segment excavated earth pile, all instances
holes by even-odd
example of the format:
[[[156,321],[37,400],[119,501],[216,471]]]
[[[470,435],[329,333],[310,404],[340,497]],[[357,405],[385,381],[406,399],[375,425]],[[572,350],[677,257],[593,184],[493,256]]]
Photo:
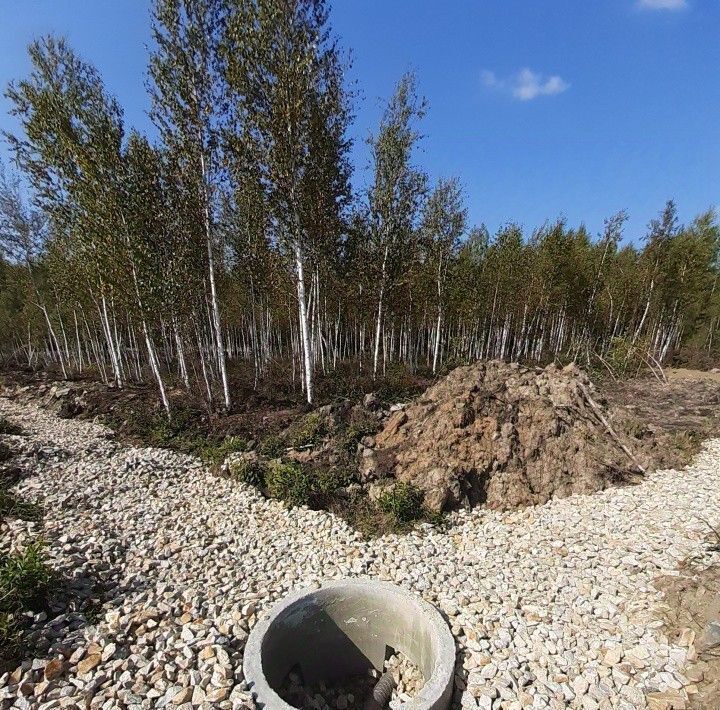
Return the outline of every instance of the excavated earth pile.
[[[593,396],[593,384],[577,366],[533,368],[493,361],[457,368],[405,408],[394,413],[377,436],[368,441],[362,457],[361,470],[366,479],[394,479],[416,485],[425,493],[425,504],[434,511],[479,504],[498,509],[543,503],[552,498],[597,491],[611,484],[635,479],[642,471],[625,444],[615,432],[604,405]]]

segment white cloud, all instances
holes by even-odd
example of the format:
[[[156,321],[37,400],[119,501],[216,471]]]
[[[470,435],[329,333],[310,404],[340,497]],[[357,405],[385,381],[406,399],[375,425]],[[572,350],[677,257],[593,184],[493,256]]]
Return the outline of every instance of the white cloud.
[[[560,76],[554,75],[546,78],[542,75],[526,68],[521,70],[514,80],[512,92],[515,97],[524,101],[533,99],[539,96],[549,96],[559,94],[563,92],[569,88],[569,84],[563,80]]]
[[[494,72],[489,70],[483,70],[481,73],[481,77],[483,82],[485,86],[492,88],[496,87],[500,84]]]
[[[655,10],[681,10],[687,8],[688,4],[687,0],[638,0],[637,3],[640,8]]]
[[[482,70],[481,78],[484,85],[489,88],[505,91],[517,99],[523,101],[528,101],[541,96],[550,96],[559,94],[567,90],[570,85],[558,75],[546,76],[527,68],[523,68],[516,74],[504,79],[498,78],[494,72],[489,70]]]

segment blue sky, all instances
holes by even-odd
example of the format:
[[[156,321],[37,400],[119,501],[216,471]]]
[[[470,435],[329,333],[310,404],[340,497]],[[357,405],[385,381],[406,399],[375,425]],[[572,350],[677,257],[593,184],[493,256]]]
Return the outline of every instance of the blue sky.
[[[359,93],[353,130],[357,185],[363,185],[369,156],[363,140],[377,124],[382,103],[403,71],[414,69],[429,104],[418,161],[434,177],[458,175],[465,187],[472,222],[485,222],[492,231],[509,219],[530,228],[564,215],[572,225],[584,221],[593,234],[601,229],[603,218],[624,207],[631,214],[626,237],[637,239],[668,198],[675,198],[684,222],[720,200],[720,0],[334,0],[331,21],[344,46],[353,52],[351,76]],[[144,0],[0,0],[0,85],[29,72],[25,46],[34,37],[47,31],[66,35],[76,50],[100,69],[109,90],[121,100],[128,124],[150,131],[144,85],[149,34],[149,3]],[[0,98],[0,128],[15,130],[5,97]]]

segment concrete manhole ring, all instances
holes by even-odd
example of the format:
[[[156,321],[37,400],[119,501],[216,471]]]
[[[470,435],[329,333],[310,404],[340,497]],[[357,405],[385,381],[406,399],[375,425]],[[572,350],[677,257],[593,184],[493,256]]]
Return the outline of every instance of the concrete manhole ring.
[[[274,710],[292,710],[292,706],[285,702],[276,692],[291,669],[299,665],[306,684],[311,684],[321,680],[331,682],[366,672],[369,667],[382,668],[388,649],[401,652],[420,668],[425,678],[424,688],[409,702],[392,706],[410,710],[447,710],[452,696],[455,661],[455,644],[449,628],[437,609],[418,597],[392,584],[370,580],[330,581],[313,590],[304,589],[291,594],[273,607],[269,616],[258,622],[251,632],[245,649],[243,667],[245,678],[258,707]]]

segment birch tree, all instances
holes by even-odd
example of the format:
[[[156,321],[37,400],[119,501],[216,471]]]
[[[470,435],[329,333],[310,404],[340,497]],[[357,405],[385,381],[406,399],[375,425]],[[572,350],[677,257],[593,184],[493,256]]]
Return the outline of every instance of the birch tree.
[[[193,203],[197,205],[196,224],[201,225],[205,242],[212,331],[221,381],[225,409],[230,410],[231,402],[216,273],[217,236],[216,231],[217,202],[220,183],[220,154],[221,113],[223,97],[223,73],[219,64],[218,44],[222,33],[224,7],[220,0],[155,0],[153,15],[153,36],[156,46],[150,60],[152,109],[151,115],[157,126],[167,150],[172,153],[189,192],[194,193]]]
[[[236,111],[247,123],[247,134],[258,148],[263,169],[262,180],[268,195],[274,236],[292,262],[296,290],[305,395],[309,404],[314,401],[314,355],[311,342],[308,279],[314,270],[313,245],[318,235],[311,232],[319,223],[318,214],[330,201],[338,209],[339,192],[346,190],[346,185],[334,175],[318,167],[326,155],[321,145],[326,140],[335,147],[338,158],[342,160],[348,146],[344,138],[347,116],[343,86],[341,57],[331,34],[325,0],[243,0],[238,2],[228,24],[225,48],[231,99]],[[318,180],[326,192],[321,204],[314,204],[305,199]]]
[[[435,278],[437,315],[435,326],[432,362],[433,375],[437,372],[449,267],[456,255],[460,240],[466,229],[467,212],[464,206],[460,185],[458,179],[440,180],[429,196],[423,210],[422,221],[420,229],[427,255],[426,263],[431,269]]]
[[[416,82],[414,74],[408,73],[401,78],[383,115],[377,135],[369,139],[373,163],[373,180],[367,195],[377,278],[375,333],[373,349],[373,376],[377,378],[383,323],[388,295],[407,265],[412,251],[418,210],[426,190],[427,175],[412,165],[413,152],[420,136],[414,123],[425,115],[425,100],[417,97]]]

